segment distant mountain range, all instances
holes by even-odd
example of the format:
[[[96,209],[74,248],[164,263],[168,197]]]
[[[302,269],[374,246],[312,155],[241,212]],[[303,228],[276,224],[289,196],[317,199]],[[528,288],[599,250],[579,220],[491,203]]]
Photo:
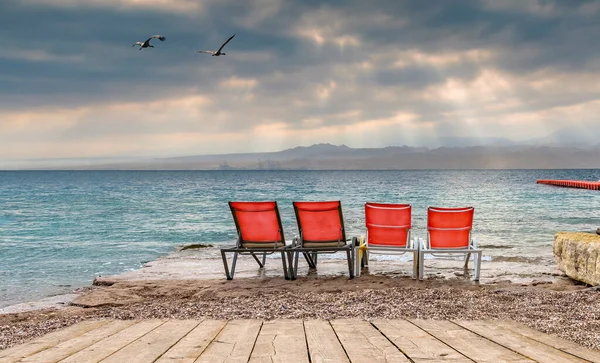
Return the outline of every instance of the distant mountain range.
[[[418,169],[559,169],[600,168],[600,144],[591,147],[581,148],[562,146],[503,145],[502,139],[498,139],[499,146],[442,147],[433,149],[423,147],[393,146],[382,148],[352,148],[345,145],[318,144],[306,147],[302,146],[275,152],[204,155],[147,159],[99,162],[82,162],[78,165],[70,159],[67,169],[78,170],[379,170]],[[43,169],[58,169],[66,168],[56,163]]]
[[[296,170],[425,169],[551,169],[600,168],[600,124],[588,123],[584,125],[578,124],[554,132],[544,137],[519,142],[504,138],[441,137],[422,142],[428,147],[390,146],[382,148],[352,148],[345,145],[318,144],[310,146],[299,146],[276,152],[244,153],[153,158],[147,157],[133,157],[46,159],[11,161],[0,161],[0,170],[28,169],[63,170],[236,170],[240,169],[257,170],[277,170],[281,169]]]

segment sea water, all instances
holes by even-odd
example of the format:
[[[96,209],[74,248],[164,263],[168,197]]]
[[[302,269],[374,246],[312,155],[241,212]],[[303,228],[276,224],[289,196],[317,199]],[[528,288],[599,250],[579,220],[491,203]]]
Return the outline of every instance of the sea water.
[[[413,204],[413,237],[425,237],[427,206],[454,207],[475,206],[474,232],[487,260],[522,260],[534,264],[552,264],[552,240],[557,231],[592,231],[600,226],[600,191],[564,188],[536,184],[536,179],[600,180],[600,170],[434,170],[426,171],[0,171],[0,307],[68,292],[79,287],[88,286],[96,276],[115,274],[141,267],[144,263],[171,252],[179,245],[197,243],[221,245],[234,243],[236,232],[227,202],[231,200],[277,200],[282,218],[285,235],[288,240],[298,233],[291,201],[341,200],[348,236],[364,234],[364,203],[368,201]]]

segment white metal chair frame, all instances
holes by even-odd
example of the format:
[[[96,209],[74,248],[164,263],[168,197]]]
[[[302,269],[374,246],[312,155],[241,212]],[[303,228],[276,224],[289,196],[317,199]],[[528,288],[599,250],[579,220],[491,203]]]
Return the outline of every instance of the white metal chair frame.
[[[471,227],[453,228],[434,228],[428,227],[426,244],[422,238],[419,238],[419,280],[423,280],[424,270],[424,255],[429,254],[436,256],[441,255],[466,254],[465,263],[465,267],[468,267],[468,262],[472,254],[473,255],[474,265],[474,281],[479,281],[480,277],[481,256],[482,250],[478,249],[476,239],[471,236]],[[432,248],[430,244],[430,230],[469,230],[469,241],[467,247],[443,248]],[[444,211],[448,213],[452,213],[455,211]]]
[[[355,276],[360,276],[361,270],[361,260],[364,260],[365,266],[368,266],[369,254],[396,255],[402,255],[406,253],[413,253],[413,273],[412,278],[416,280],[418,272],[418,264],[419,244],[415,246],[415,242],[411,237],[411,225],[394,226],[370,224],[372,226],[380,228],[401,229],[407,229],[407,239],[404,247],[389,245],[385,245],[369,244],[368,228],[366,234],[366,239],[362,235],[357,247],[355,243]],[[410,208],[409,206],[400,208],[394,207],[368,206],[369,208],[380,209],[390,209],[397,210]],[[363,258],[359,258],[361,250],[363,253]]]

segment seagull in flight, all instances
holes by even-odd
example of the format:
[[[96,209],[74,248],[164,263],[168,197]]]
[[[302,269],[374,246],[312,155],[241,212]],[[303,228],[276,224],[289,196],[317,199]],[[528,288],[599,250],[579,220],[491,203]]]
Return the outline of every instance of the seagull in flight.
[[[211,56],[215,56],[226,55],[226,53],[221,52],[221,51],[229,41],[234,38],[236,34],[235,34],[229,38],[226,42],[222,44],[220,48],[215,52],[216,51],[208,51],[202,50],[196,51],[199,53],[205,53],[213,55]]]
[[[140,46],[139,50],[143,49],[141,48],[146,48],[150,47],[152,48],[155,46],[151,45],[150,46],[150,41],[154,38],[156,38],[160,40],[161,41],[165,41],[166,37],[165,37],[161,35],[153,35],[144,42],[137,42],[132,45],[132,47],[137,45]]]

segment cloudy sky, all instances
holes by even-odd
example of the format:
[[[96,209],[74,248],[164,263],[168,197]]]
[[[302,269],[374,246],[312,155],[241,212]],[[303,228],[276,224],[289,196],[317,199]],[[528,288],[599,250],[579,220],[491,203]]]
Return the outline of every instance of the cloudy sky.
[[[474,0],[432,0],[424,1],[372,0],[302,1],[278,0],[19,0],[0,3],[0,161],[48,158],[158,156],[270,151],[317,143],[345,144],[352,147],[380,147],[394,145],[428,146],[443,137],[506,138],[517,141],[540,138],[569,127],[589,136],[600,114],[600,1]],[[216,57],[194,52],[200,49],[216,49],[233,33],[237,35],[225,48],[226,56]],[[155,48],[139,50],[131,45],[157,33],[165,36],[167,41],[152,40]]]

